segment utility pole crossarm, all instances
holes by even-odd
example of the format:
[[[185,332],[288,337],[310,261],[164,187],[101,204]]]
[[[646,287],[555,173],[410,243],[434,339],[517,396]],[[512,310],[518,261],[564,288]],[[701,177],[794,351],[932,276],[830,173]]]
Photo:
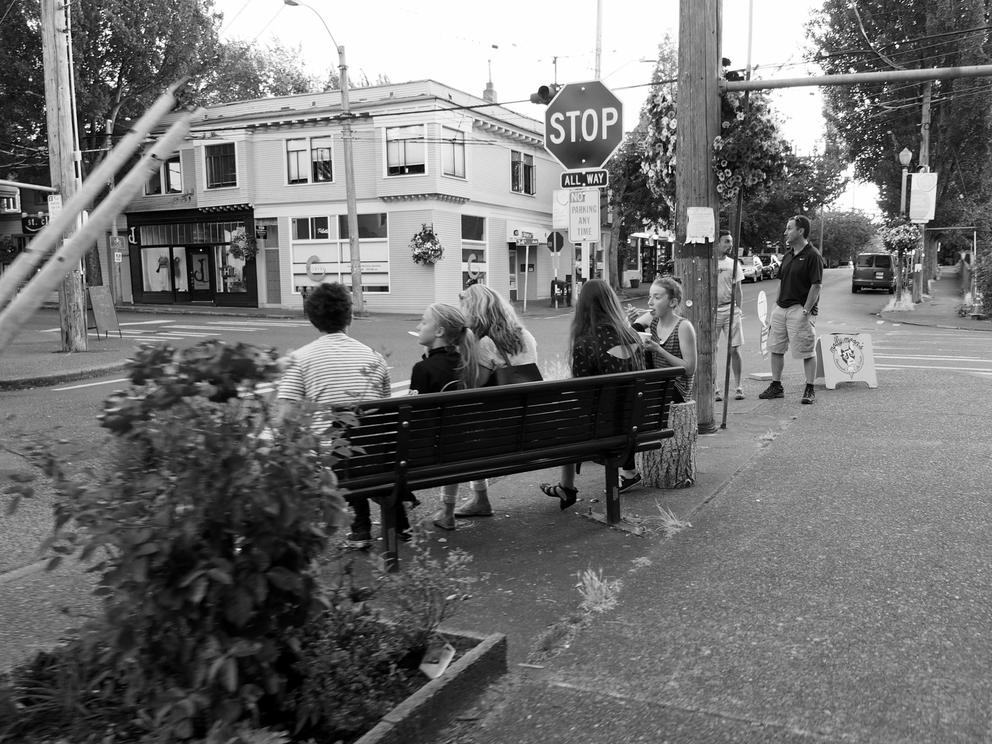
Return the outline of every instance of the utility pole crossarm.
[[[813,76],[770,80],[757,79],[733,81],[719,79],[719,85],[722,90],[733,91],[762,90],[767,89],[812,86],[848,85],[864,83],[922,81],[985,77],[992,77],[992,65],[977,65],[956,67],[915,69]]]

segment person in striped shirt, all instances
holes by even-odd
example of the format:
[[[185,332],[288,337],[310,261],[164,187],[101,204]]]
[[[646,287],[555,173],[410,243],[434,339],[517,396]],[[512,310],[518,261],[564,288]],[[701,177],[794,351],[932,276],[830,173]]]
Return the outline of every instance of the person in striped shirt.
[[[366,400],[388,398],[391,391],[391,382],[386,362],[382,355],[347,334],[352,318],[352,301],[350,293],[342,284],[336,283],[322,283],[310,293],[304,304],[305,315],[321,333],[321,337],[289,354],[288,364],[278,385],[279,420],[306,399],[317,408],[314,419],[318,426],[327,427],[327,418],[321,416],[321,410]],[[366,498],[348,499],[354,513],[351,532],[346,540],[349,547],[364,548],[371,546],[371,518],[369,502]],[[397,529],[401,534],[409,527],[402,503],[397,503]]]

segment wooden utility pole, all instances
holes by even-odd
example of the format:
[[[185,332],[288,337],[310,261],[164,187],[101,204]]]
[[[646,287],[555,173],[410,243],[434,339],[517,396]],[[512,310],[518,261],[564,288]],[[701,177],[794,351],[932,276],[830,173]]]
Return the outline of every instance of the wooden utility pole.
[[[679,57],[677,120],[687,125],[677,127],[676,198],[676,241],[674,250],[675,272],[682,282],[685,314],[697,331],[697,363],[695,383],[699,433],[711,433],[717,430],[714,412],[715,367],[714,336],[716,297],[716,254],[713,242],[686,244],[687,213],[688,207],[705,207],[713,210],[715,229],[719,229],[719,202],[712,162],[712,143],[720,132],[720,22],[721,0],[680,0]]]
[[[69,3],[62,4],[57,0],[41,0],[41,22],[48,143],[51,180],[63,204],[77,191],[76,155],[69,59],[71,39],[69,33]],[[69,352],[87,350],[87,336],[82,265],[80,261],[72,263],[62,282],[59,292],[59,301],[62,350]],[[69,237],[75,230],[69,230],[64,237]]]

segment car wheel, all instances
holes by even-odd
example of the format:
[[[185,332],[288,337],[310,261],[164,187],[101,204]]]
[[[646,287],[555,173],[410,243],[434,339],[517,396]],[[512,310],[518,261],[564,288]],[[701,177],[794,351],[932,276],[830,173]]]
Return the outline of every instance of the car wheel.
[[[894,287],[890,287],[888,290],[889,295],[890,294],[894,294],[895,290]]]
[[[856,294],[859,293],[859,288],[855,285],[852,284],[852,288],[851,289],[852,293]]]

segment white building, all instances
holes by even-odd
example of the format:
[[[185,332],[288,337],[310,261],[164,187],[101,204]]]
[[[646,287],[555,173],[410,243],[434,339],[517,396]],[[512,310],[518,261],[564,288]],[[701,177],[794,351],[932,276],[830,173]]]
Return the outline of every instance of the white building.
[[[554,270],[547,240],[551,227],[553,191],[559,187],[561,168],[543,149],[543,124],[496,104],[490,87],[482,99],[430,80],[351,90],[354,167],[364,294],[369,311],[420,313],[431,301],[454,301],[469,281],[480,280],[517,300],[548,298]],[[235,306],[300,307],[301,289],[323,280],[351,284],[340,97],[337,91],[222,104],[208,109],[178,152],[166,162],[126,211],[128,245],[114,289],[120,301],[141,303],[206,303]],[[409,243],[423,225],[432,226],[444,249],[444,258],[433,265],[416,264],[411,258]],[[256,238],[257,256],[243,258],[231,242],[241,231]],[[571,262],[561,258],[561,273],[571,273]]]

